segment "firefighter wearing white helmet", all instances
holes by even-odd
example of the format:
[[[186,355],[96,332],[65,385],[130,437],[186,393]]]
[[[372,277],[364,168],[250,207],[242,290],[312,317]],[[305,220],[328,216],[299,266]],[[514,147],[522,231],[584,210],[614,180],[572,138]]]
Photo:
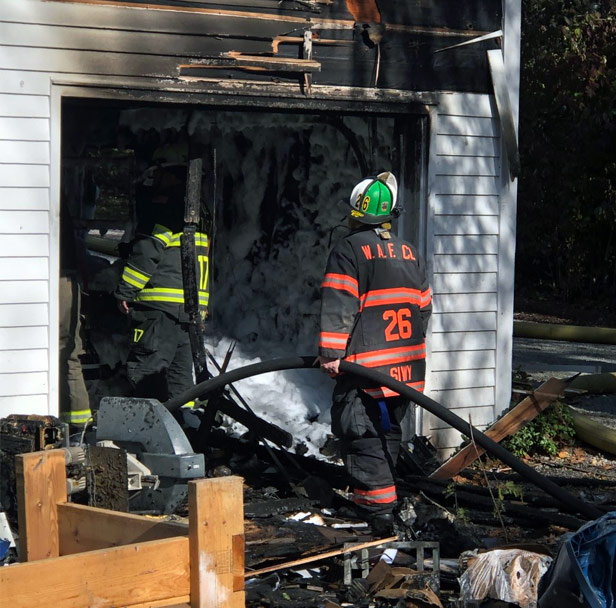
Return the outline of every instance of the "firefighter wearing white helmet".
[[[409,407],[409,402],[387,387],[374,385],[338,373],[340,359],[375,369],[422,392],[425,375],[425,337],[431,310],[431,294],[424,261],[414,245],[392,234],[390,221],[396,216],[397,182],[393,173],[385,172],[362,180],[353,188],[349,201],[351,209],[351,232],[336,244],[329,256],[321,291],[319,358],[321,369],[336,378],[331,415],[333,432],[341,441],[345,462],[353,487],[354,510],[370,521],[376,533],[391,531],[396,503],[395,467],[401,439],[401,421]]]

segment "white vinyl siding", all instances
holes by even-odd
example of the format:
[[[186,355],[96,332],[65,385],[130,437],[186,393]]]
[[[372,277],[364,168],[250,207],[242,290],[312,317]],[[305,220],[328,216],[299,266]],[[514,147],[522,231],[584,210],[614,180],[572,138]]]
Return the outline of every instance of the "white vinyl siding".
[[[46,414],[55,413],[50,407],[50,299],[50,98],[45,92],[50,90],[49,75],[0,70],[0,417],[13,413]],[[4,68],[6,46],[0,55]]]
[[[431,270],[434,310],[430,331],[427,391],[430,396],[467,421],[470,413],[474,425],[484,429],[495,418],[495,387],[497,380],[497,361],[496,352],[498,325],[499,224],[501,180],[500,131],[494,108],[488,96],[448,94],[432,113],[429,208],[429,266]],[[444,454],[459,447],[461,436],[437,418],[429,414],[424,417],[424,431]]]
[[[200,56],[200,36],[210,35],[209,45],[238,16],[193,14],[110,6],[22,0],[0,0],[0,292],[0,417],[13,413],[57,414],[57,305],[60,124],[60,90],[96,86],[97,95],[111,97],[135,89],[208,93],[208,85],[173,81],[179,65]],[[503,162],[497,113],[490,95],[438,94],[439,105],[432,112],[429,160],[429,192],[426,238],[427,259],[434,296],[434,316],[430,327],[427,393],[466,419],[471,411],[474,425],[484,428],[504,405],[496,403],[496,393],[506,394],[510,384],[506,362],[511,347],[500,335],[510,331],[512,312],[501,304],[510,297],[513,286],[513,255],[501,238],[515,239],[515,189],[509,186],[507,200],[503,196]],[[443,451],[459,446],[459,434],[426,414],[423,429]],[[304,27],[303,20],[290,16],[262,23],[264,36]],[[519,22],[519,4],[504,0],[508,12]],[[516,35],[514,31],[509,38],[510,57],[515,57]],[[517,88],[513,89],[514,110],[517,114]],[[220,52],[228,50],[226,41],[220,40]],[[517,87],[518,71],[511,72]]]

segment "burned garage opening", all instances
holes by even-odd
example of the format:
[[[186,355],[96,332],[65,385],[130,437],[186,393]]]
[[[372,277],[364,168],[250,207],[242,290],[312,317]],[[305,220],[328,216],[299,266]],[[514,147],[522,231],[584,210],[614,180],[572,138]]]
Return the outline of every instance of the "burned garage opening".
[[[63,236],[70,220],[80,251],[78,267],[84,294],[82,306],[85,353],[81,356],[93,410],[103,396],[128,394],[124,373],[128,342],[126,318],[118,312],[113,294],[140,217],[134,189],[144,171],[156,163],[185,162],[190,158],[203,158],[201,201],[202,221],[210,237],[209,314],[206,324],[206,348],[221,364],[231,344],[238,341],[228,368],[277,356],[317,352],[320,285],[330,247],[347,231],[348,198],[354,185],[363,177],[384,170],[393,170],[400,183],[399,205],[404,209],[394,229],[411,241],[423,245],[428,115],[329,111],[310,113],[279,109],[275,111],[198,106],[65,98],[62,107],[62,203],[72,219],[63,216]],[[314,454],[328,437],[331,381],[322,374],[287,373],[245,380],[237,386],[259,415],[289,431]]]

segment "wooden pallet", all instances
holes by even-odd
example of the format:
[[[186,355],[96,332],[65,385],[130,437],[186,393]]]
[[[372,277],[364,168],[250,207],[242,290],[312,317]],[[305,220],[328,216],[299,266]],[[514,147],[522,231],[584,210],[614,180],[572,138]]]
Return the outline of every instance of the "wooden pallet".
[[[244,608],[244,532],[242,479],[236,476],[189,481],[189,525],[185,526],[142,516],[67,503],[65,450],[49,450],[16,456],[20,562],[0,569],[0,608],[29,608],[52,605],[56,608],[121,607],[134,608],[183,606],[194,608]]]

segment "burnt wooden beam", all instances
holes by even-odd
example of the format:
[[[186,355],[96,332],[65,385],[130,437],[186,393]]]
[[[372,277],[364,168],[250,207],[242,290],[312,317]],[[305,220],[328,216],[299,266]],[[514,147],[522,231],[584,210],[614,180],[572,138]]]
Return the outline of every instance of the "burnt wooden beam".
[[[308,72],[317,72],[321,70],[321,64],[317,61],[309,59],[296,59],[279,57],[247,55],[234,51],[224,52],[220,57],[197,59],[188,64],[180,64],[180,70],[184,70],[193,68],[214,67],[231,67],[247,69],[255,69],[266,71],[303,73]]]

